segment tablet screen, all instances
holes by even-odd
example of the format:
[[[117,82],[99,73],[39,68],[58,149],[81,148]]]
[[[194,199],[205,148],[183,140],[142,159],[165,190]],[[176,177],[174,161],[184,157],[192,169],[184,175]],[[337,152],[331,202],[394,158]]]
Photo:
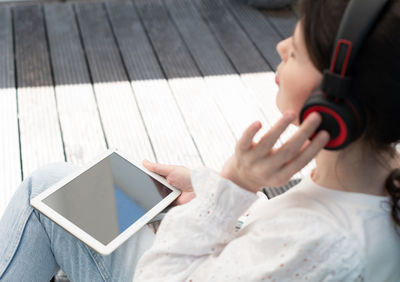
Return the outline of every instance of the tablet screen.
[[[116,153],[112,154],[81,174],[47,197],[42,201],[47,205],[64,217],[73,223],[105,245],[106,245],[135,222],[148,211],[156,205],[165,197],[173,191],[132,164]]]

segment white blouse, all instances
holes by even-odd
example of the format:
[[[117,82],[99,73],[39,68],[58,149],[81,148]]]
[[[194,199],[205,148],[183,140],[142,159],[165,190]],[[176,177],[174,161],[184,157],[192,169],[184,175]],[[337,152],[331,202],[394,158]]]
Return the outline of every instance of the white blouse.
[[[400,239],[394,230],[390,216],[389,198],[357,193],[341,192],[318,186],[308,176],[286,193],[270,200],[260,197],[239,187],[210,170],[204,168],[192,171],[192,182],[197,197],[187,204],[173,208],[162,221],[152,248],[143,255],[136,268],[134,281],[306,281],[400,281]],[[240,230],[236,227],[238,219],[241,215],[246,216],[246,220]]]

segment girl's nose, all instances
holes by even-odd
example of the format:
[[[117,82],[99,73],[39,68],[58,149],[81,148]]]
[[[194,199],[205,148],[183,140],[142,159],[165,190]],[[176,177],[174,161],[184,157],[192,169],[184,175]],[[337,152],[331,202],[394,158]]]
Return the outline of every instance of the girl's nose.
[[[291,37],[288,38],[283,40],[278,43],[276,48],[279,55],[283,61],[286,61],[288,57],[289,44],[290,44]]]

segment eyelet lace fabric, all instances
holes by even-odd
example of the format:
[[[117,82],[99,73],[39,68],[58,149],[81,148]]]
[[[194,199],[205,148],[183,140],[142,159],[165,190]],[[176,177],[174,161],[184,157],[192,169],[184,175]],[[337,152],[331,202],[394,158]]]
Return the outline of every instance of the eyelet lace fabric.
[[[187,204],[173,208],[162,221],[152,248],[141,259],[137,267],[134,281],[295,281],[295,279],[303,281],[364,281],[364,270],[363,253],[356,238],[340,229],[336,224],[315,213],[302,208],[283,209],[278,216],[264,218],[262,214],[238,231],[235,228],[238,218],[242,215],[256,202],[257,196],[220,177],[213,171],[206,169],[192,171],[192,181],[197,197]]]

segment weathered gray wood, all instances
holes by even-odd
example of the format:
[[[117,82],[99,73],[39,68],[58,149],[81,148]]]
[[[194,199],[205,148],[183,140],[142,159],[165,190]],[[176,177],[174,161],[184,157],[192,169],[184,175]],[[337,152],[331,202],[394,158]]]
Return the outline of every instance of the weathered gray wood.
[[[299,19],[300,17],[300,12],[299,10],[298,1],[296,0],[294,2],[293,0],[293,4],[292,2],[291,8],[296,18]]]
[[[129,78],[133,81],[164,79],[163,71],[160,66],[141,23],[136,10],[131,2],[106,2],[106,6],[116,38],[120,50],[128,72]]]
[[[150,141],[134,96],[126,73],[104,8],[101,3],[83,3],[75,5],[79,25],[92,77],[94,84],[94,88],[103,125],[109,147],[116,147],[129,154],[134,158],[138,160],[146,158],[154,161],[154,155]]]
[[[161,64],[168,78],[197,77],[201,75],[181,40],[172,40],[180,37],[173,25],[168,20],[168,16],[162,7],[162,3],[158,1],[153,1],[139,0],[134,2],[138,9],[140,15],[146,28],[146,30],[156,51]]]
[[[234,144],[234,138],[224,118],[221,114],[206,86],[196,65],[170,19],[161,1],[137,1],[136,4],[140,13],[149,36],[159,58],[166,75],[169,79],[169,85],[175,97],[190,131],[199,150],[203,160],[206,165],[215,169],[220,169],[227,157],[231,154]],[[181,58],[185,58],[185,65],[180,64]],[[179,65],[183,66],[177,74],[176,70]],[[162,35],[161,32],[164,32],[169,35]],[[175,78],[179,75],[185,78]]]
[[[90,78],[85,60],[83,48],[79,37],[79,33],[75,19],[74,13],[70,3],[54,3],[44,5],[44,11],[50,49],[55,85],[85,84],[90,83]]]
[[[110,26],[109,27],[107,16],[103,8],[103,3],[77,3],[75,6],[84,44],[86,50],[86,54],[89,62],[90,70],[94,84],[95,83],[114,82],[120,81],[127,82],[127,76],[122,63]]]
[[[271,69],[260,53],[252,43],[247,35],[234,18],[227,7],[225,6],[223,1],[218,0],[214,1],[208,0],[194,0],[198,8],[214,33],[221,46],[224,50],[234,66],[238,71],[244,84],[250,91],[254,98],[258,103],[265,116],[270,124],[274,123],[281,115],[275,106],[275,102],[276,86],[273,82],[273,75],[271,75]]]
[[[53,86],[48,52],[46,42],[45,32],[43,24],[43,17],[41,7],[36,5],[30,6],[20,6],[14,7],[15,42],[16,44],[16,62],[18,87],[21,87]]]
[[[152,51],[152,47],[146,35],[137,13],[134,7],[131,3],[115,3],[109,2],[107,5],[108,10],[115,34],[130,76],[132,80],[132,86],[136,95],[138,103],[146,123],[147,129],[156,153],[157,159],[161,162],[184,164],[190,167],[194,167],[202,165],[202,161],[178,106],[165,79],[161,69],[159,68],[155,54]],[[176,75],[183,74],[182,69],[171,67],[167,72],[172,72]],[[147,65],[146,69],[140,69],[146,62],[153,62],[151,66]],[[147,78],[150,76],[158,79],[144,80],[140,78]],[[146,74],[139,74],[144,71]],[[143,55],[140,57],[136,55]]]
[[[7,7],[1,7],[0,10],[0,96],[0,126],[2,134],[0,140],[0,204],[0,219],[3,212],[21,179],[20,158],[17,113],[17,103],[14,76],[13,48],[12,25],[11,10]]]
[[[246,34],[230,13],[230,11],[218,0],[194,0],[193,2],[197,4],[198,9],[202,14],[215,34],[222,47],[232,62],[239,74],[245,73],[264,72],[270,70],[264,59],[249,39]]]
[[[214,98],[218,106],[225,117],[236,138],[240,137],[249,124],[256,120],[261,120],[265,126],[268,123],[259,108],[259,102],[254,99],[254,95],[246,87],[236,70],[228,58],[223,49],[224,46],[219,43],[209,28],[200,15],[192,1],[176,0],[168,0],[164,2],[168,9],[172,19],[187,47],[190,51],[195,62],[204,77],[207,88],[207,94]],[[252,71],[256,71],[259,65],[255,64]],[[250,67],[245,70],[250,71]]]
[[[297,22],[297,19],[296,15],[291,8],[282,8],[284,9],[274,10],[267,10],[265,11],[266,15],[266,17],[271,23],[275,28],[278,33],[283,37],[281,38],[286,38],[292,36],[295,27]]]
[[[73,10],[71,4],[49,4],[44,7],[50,50],[54,75],[56,95],[58,103],[59,115],[63,136],[67,161],[77,164],[82,164],[89,161],[106,149],[106,144],[92,87],[75,19]]]
[[[51,72],[42,12],[40,6],[19,6],[14,8],[14,16],[17,82],[18,86],[17,92],[18,96],[21,147],[23,171],[23,176],[26,176],[39,167],[51,162],[64,161],[64,154],[62,141],[57,112],[57,108],[52,81]]]
[[[214,33],[220,44],[241,76],[242,80],[246,86],[254,95],[269,122],[273,123],[281,116],[275,105],[275,99],[277,88],[274,82],[274,76],[266,61],[251,42],[248,37],[230,13],[228,8],[225,6],[223,1],[217,0],[213,1],[209,0],[194,0],[203,16]],[[258,66],[252,70],[249,69],[251,65]]]
[[[247,33],[252,42],[256,45],[258,49],[267,61],[270,67],[275,71],[281,60],[276,50],[276,46],[279,41],[282,40],[282,37],[265,17],[264,15],[257,10],[245,4],[239,0],[224,0],[226,5],[229,7],[232,13]]]
[[[215,38],[197,11],[196,8],[191,1],[167,0],[163,1],[168,10],[175,25],[182,37],[193,58],[203,76],[238,74],[226,56]],[[169,16],[165,14],[165,21],[169,21]]]
[[[208,88],[208,93],[213,96],[237,138],[241,136],[244,130],[249,124],[255,120],[260,120],[265,123],[265,119],[258,108],[258,104],[252,95],[246,88],[229,61],[213,35],[195,8],[190,2],[178,0],[169,0],[165,2],[175,24],[203,75]]]
[[[14,77],[15,75],[14,71],[13,52],[13,45],[12,26],[11,9],[8,7],[0,7],[0,27],[1,25],[0,34],[1,38],[0,43],[0,77],[0,88],[15,88],[15,81]]]
[[[240,93],[247,93],[247,100],[255,100],[257,105],[261,108],[269,124],[271,124],[270,120],[275,121],[275,117],[280,115],[278,111],[273,111],[275,104],[274,94],[276,93],[276,86],[270,83],[272,77],[265,80],[265,74],[272,72],[265,60],[260,54],[236,21],[230,13],[228,8],[220,1],[211,1],[205,0],[203,1],[195,1],[198,7],[209,26],[214,33],[216,38],[239,73],[241,82],[248,90],[243,90],[243,85],[240,89]],[[255,111],[253,108],[248,114],[248,111],[243,111],[245,103],[237,103],[236,115],[242,112],[250,118],[247,122],[260,118],[254,115]],[[248,52],[252,54],[245,59],[246,55],[241,55]],[[251,70],[249,66],[253,64],[257,67]],[[230,98],[226,97],[221,102],[228,100]],[[189,47],[191,45],[188,40]],[[263,86],[260,87],[260,82]]]

